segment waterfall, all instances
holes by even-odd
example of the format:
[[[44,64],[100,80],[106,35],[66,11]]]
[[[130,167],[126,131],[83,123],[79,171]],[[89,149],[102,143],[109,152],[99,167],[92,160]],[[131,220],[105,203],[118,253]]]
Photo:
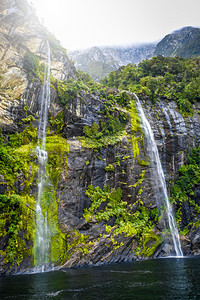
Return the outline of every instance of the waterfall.
[[[45,151],[46,139],[46,129],[48,117],[48,111],[50,104],[50,47],[47,41],[47,58],[44,71],[44,81],[42,89],[40,113],[40,119],[38,131],[38,142],[39,144],[36,148],[36,152],[38,159],[39,163],[38,180],[38,190],[36,210],[36,239],[34,249],[34,254],[36,262],[37,267],[36,268],[37,271],[44,271],[45,268],[48,268],[47,265],[49,262],[49,252],[51,237],[50,231],[48,227],[47,210],[46,208],[47,204],[45,198],[47,191],[51,190],[51,185],[49,181],[48,176],[46,172],[46,166],[48,157],[48,153]]]
[[[182,257],[183,255],[180,242],[178,229],[176,225],[172,207],[169,201],[166,184],[163,170],[159,156],[158,150],[150,124],[147,119],[145,115],[142,107],[140,103],[139,99],[136,94],[134,94],[136,101],[136,106],[138,114],[142,121],[143,126],[145,135],[147,140],[147,149],[149,157],[151,162],[154,181],[155,186],[156,186],[158,191],[158,195],[156,195],[160,198],[160,202],[165,206],[167,217],[170,230],[173,242],[174,249],[177,256]]]

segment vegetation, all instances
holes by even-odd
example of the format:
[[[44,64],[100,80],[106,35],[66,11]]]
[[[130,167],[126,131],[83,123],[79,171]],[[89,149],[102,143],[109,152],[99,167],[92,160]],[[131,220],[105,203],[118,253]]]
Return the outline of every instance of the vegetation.
[[[31,74],[35,76],[37,76],[38,75],[40,62],[39,58],[34,54],[30,52],[26,52],[24,56],[23,65],[23,67],[27,73],[27,74]]]
[[[50,128],[46,141],[46,149],[48,153],[48,163],[46,167],[51,185],[44,192],[42,204],[42,210],[46,212],[50,231],[52,232],[50,253],[52,261],[62,262],[71,256],[76,250],[88,255],[92,246],[103,237],[105,244],[112,244],[113,251],[123,246],[120,238],[128,238],[137,241],[137,254],[144,257],[151,257],[162,241],[161,233],[155,228],[160,217],[157,209],[145,206],[141,197],[143,190],[146,169],[148,162],[139,159],[140,150],[143,146],[143,136],[133,97],[132,92],[144,95],[154,103],[161,97],[168,101],[175,100],[183,114],[191,114],[193,104],[200,99],[200,58],[193,59],[173,58],[159,56],[142,62],[138,66],[129,65],[109,74],[102,82],[105,86],[93,82],[90,76],[80,71],[76,73],[77,78],[64,81],[57,80],[51,76],[51,88],[56,90],[58,97],[57,101],[62,109],[55,118],[49,113]],[[121,142],[124,136],[128,137],[130,144],[132,141],[133,157],[138,161],[141,172],[137,182],[131,186],[135,191],[135,203],[129,203],[127,199],[133,195],[124,195],[128,198],[124,201],[121,188],[111,188],[107,185],[103,188],[87,186],[86,194],[90,201],[90,206],[85,210],[83,215],[88,227],[92,222],[104,227],[104,234],[96,240],[91,242],[89,236],[83,234],[76,229],[72,230],[65,229],[65,234],[61,231],[57,220],[59,201],[56,196],[56,191],[60,177],[66,178],[68,174],[68,161],[69,145],[62,137],[64,125],[64,112],[78,98],[81,104],[86,102],[84,95],[98,96],[100,106],[98,115],[91,125],[83,127],[83,135],[79,138],[83,146],[98,150],[109,145],[115,145]],[[35,150],[37,143],[37,129],[30,123],[36,119],[31,115],[27,116],[29,108],[25,107],[27,112],[26,117],[22,119],[23,126],[27,124],[26,129],[20,133],[10,134],[5,140],[0,130],[0,163],[2,179],[1,186],[4,190],[4,195],[0,195],[0,238],[6,237],[7,241],[4,248],[0,253],[4,257],[4,264],[20,264],[26,256],[31,256],[34,247],[35,229],[34,221],[35,215],[34,209],[35,201],[31,188],[38,171],[38,164]],[[178,209],[177,217],[179,222],[185,201],[193,208],[193,214],[198,217],[199,207],[195,201],[194,193],[200,179],[200,148],[194,148],[188,158],[188,164],[179,169],[179,179],[171,188],[171,196]],[[28,51],[24,56],[23,67],[31,79],[37,77],[43,82],[44,65],[40,64],[39,57]],[[128,154],[120,158],[115,157],[105,168],[105,172],[110,172],[109,177],[126,159],[130,159]],[[63,48],[54,36],[47,35],[51,49],[55,53]],[[181,232],[185,233],[197,223],[188,222]],[[131,124],[129,134],[126,131],[129,119]],[[126,175],[126,170],[122,169],[120,175]],[[90,161],[86,160],[84,165],[89,165]],[[120,183],[126,185],[127,181]]]
[[[81,88],[85,88],[82,84],[77,82],[76,80],[70,79],[64,82],[60,81],[58,81],[56,83],[56,85],[58,93],[58,102],[64,105],[67,105],[70,99],[72,100],[77,98],[78,92]]]
[[[128,122],[129,116],[127,110],[124,110],[119,107],[118,103],[126,103],[124,102],[131,103],[131,98],[127,93],[127,97],[122,93],[117,93],[116,95],[108,94],[108,100],[103,102],[103,109],[99,113],[99,117],[100,121],[98,126],[94,121],[91,127],[86,125],[83,129],[84,136],[79,138],[81,141],[83,146],[100,149],[101,147],[109,145],[114,145],[120,142],[123,136],[126,135],[125,128]],[[130,104],[127,105],[130,106]]]
[[[106,172],[114,172],[115,170],[115,169],[114,165],[110,164],[106,166],[105,169]]]
[[[33,151],[33,145],[35,144],[37,135],[37,130],[30,123],[23,132],[10,135],[6,144],[1,132],[0,154],[1,180],[0,185],[3,190],[5,190],[4,195],[0,195],[0,232],[1,230],[0,238],[6,237],[6,242],[2,248],[0,254],[2,255],[4,264],[16,265],[19,266],[23,259],[32,254],[34,232],[35,228],[34,216],[35,200],[30,191],[38,166],[35,162],[36,156]]]
[[[56,51],[61,50],[63,54],[64,53],[67,57],[67,53],[65,49],[61,44],[61,42],[56,38],[54,34],[49,32],[47,29],[43,28],[46,35],[47,40],[48,40],[51,51],[55,52],[54,53],[54,55]]]
[[[101,85],[92,81],[92,78],[87,74],[81,71],[77,71],[77,77],[78,78],[74,79],[71,78],[65,81],[60,81],[53,78],[52,79],[54,86],[57,91],[58,95],[58,103],[62,104],[62,105],[67,107],[69,100],[72,100],[79,96],[79,98],[83,100],[80,92],[84,92],[92,94],[94,93],[97,94],[102,100],[106,95],[106,89]]]
[[[55,134],[47,136],[46,143],[46,149],[48,153],[48,166],[47,166],[49,177],[51,182],[54,186],[55,190],[56,190],[58,183],[60,174],[61,174],[64,168],[66,171],[66,176],[65,174],[66,178],[68,174],[68,161],[67,156],[69,152],[69,146],[65,139],[59,136],[60,135],[53,135]]]
[[[16,263],[18,267],[23,259],[28,256],[31,256],[32,252],[34,229],[35,229],[34,214],[32,209],[31,211],[29,207],[34,208],[35,204],[34,198],[27,195],[25,196],[21,196],[14,194],[9,196],[5,195],[0,195],[0,238],[4,237],[8,242],[1,247],[0,254],[4,258],[3,263],[13,265]],[[29,241],[29,247],[27,246]]]
[[[130,64],[115,71],[110,73],[107,78],[102,80],[102,84],[103,84],[109,87],[121,89],[146,95],[150,98],[152,102],[156,102],[161,97],[167,100],[175,100],[177,103],[180,110],[183,114],[192,114],[192,104],[200,99],[200,58],[185,59],[178,57],[173,58],[160,56],[141,62],[138,66]]]
[[[111,190],[109,186],[105,186],[102,190],[98,187],[88,186],[86,194],[91,200],[91,206],[87,209],[85,209],[83,216],[87,222],[94,221],[94,218],[97,223],[104,221],[106,234],[104,236],[107,240],[112,242],[113,246],[113,251],[123,246],[123,243],[118,244],[117,239],[119,236],[130,237],[138,240],[140,246],[138,248],[138,254],[146,256],[151,256],[161,242],[161,236],[153,234],[153,229],[158,219],[158,210],[147,208],[140,204],[135,211],[135,206],[140,202],[140,196],[135,204],[129,204],[125,201],[122,200],[122,190],[119,188]],[[146,246],[148,242],[150,246]],[[141,182],[137,184],[141,185]],[[112,225],[108,225],[109,222]]]
[[[9,186],[11,190],[16,191],[16,189],[14,186],[15,181],[20,177],[20,172],[22,172],[25,180],[29,180],[30,185],[32,181],[35,174],[33,170],[37,170],[37,166],[34,162],[36,156],[33,151],[33,146],[36,142],[37,138],[37,129],[30,124],[26,128],[23,132],[19,133],[11,134],[6,144],[5,145],[2,141],[0,149],[0,161],[1,173],[6,181],[7,186]],[[28,193],[29,184],[24,182],[25,190],[26,188]],[[32,169],[32,176],[30,176],[29,170],[31,165]],[[3,135],[1,138],[3,139]]]
[[[187,164],[181,166],[179,170],[179,177],[175,184],[171,185],[171,200],[176,204],[177,208],[177,213],[176,215],[178,224],[181,228],[181,233],[184,234],[188,233],[191,228],[200,226],[198,221],[199,217],[199,203],[195,201],[195,191],[199,189],[200,175],[200,147],[197,148],[193,148],[188,156],[187,160]],[[184,208],[185,204],[190,206],[191,210],[192,218],[188,217],[187,219],[182,220],[182,215]]]
[[[137,113],[134,101],[132,101],[131,104],[129,112],[130,113],[131,121],[131,126],[132,136],[131,134],[132,144],[133,154],[134,158],[138,160],[139,158],[139,151],[140,153],[139,146],[139,141],[142,146],[143,140],[143,134],[141,130],[140,124],[140,120],[137,114]]]
[[[56,196],[56,192],[61,174],[63,179],[67,177],[68,173],[68,162],[67,157],[69,150],[69,146],[66,141],[58,135],[53,134],[47,136],[46,141],[46,149],[48,153],[48,161],[46,167],[46,171],[48,176],[48,180],[47,184],[44,184],[42,197],[41,202],[42,211],[44,216],[47,215],[47,220],[49,231],[51,235],[50,252],[50,256],[51,262],[58,263],[62,263],[66,258],[67,241],[64,233],[60,229],[57,218],[58,214],[59,199]],[[34,247],[34,262],[37,266],[37,253]]]
[[[38,164],[35,150],[38,141],[37,136],[37,129],[31,123],[26,126],[25,130],[20,133],[11,134],[5,139],[0,129],[0,156],[1,180],[0,185],[5,194],[0,196],[0,244],[2,238],[6,236],[6,241],[0,253],[3,258],[3,264],[18,265],[28,256],[32,257],[35,235],[35,206],[36,202],[33,193],[32,186],[35,179],[36,172],[38,172]],[[48,216],[49,226],[52,233],[51,240],[51,261],[62,261],[66,256],[66,240],[65,235],[60,231],[57,219],[59,199],[56,198],[56,190],[60,174],[64,168],[66,177],[67,175],[68,166],[67,161],[67,155],[69,151],[69,146],[65,140],[59,136],[53,135],[48,135],[46,143],[46,147],[48,151],[48,164],[47,169],[50,175],[51,184],[52,188],[45,192],[45,208]],[[25,123],[32,121],[32,118],[26,119]]]

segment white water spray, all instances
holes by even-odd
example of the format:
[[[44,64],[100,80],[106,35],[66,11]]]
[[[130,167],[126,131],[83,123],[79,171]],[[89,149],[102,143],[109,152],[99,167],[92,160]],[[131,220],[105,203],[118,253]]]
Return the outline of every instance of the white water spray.
[[[48,117],[48,111],[50,104],[50,47],[47,41],[47,59],[44,72],[44,82],[42,90],[41,104],[40,113],[40,121],[38,131],[38,137],[40,146],[36,146],[36,152],[38,159],[39,163],[38,182],[38,192],[36,210],[36,237],[35,252],[35,256],[37,263],[36,271],[40,271],[43,272],[49,262],[49,252],[51,235],[48,226],[47,213],[44,206],[45,192],[49,185],[50,185],[48,177],[46,173],[46,165],[48,157],[48,153],[45,151],[46,137],[46,129]]]
[[[176,256],[183,257],[183,255],[180,242],[178,229],[176,225],[172,207],[169,201],[167,190],[164,173],[163,170],[159,156],[158,150],[151,127],[145,115],[139,99],[136,94],[134,94],[136,101],[136,107],[138,111],[139,117],[141,118],[145,134],[147,141],[147,149],[150,160],[151,161],[153,174],[154,182],[157,187],[158,191],[158,195],[161,201],[164,205],[166,209],[166,212],[173,242],[174,248],[176,255]]]

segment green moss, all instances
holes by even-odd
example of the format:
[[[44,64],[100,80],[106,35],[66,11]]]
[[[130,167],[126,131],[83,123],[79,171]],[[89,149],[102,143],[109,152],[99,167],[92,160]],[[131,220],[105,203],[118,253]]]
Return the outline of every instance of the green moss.
[[[69,146],[65,139],[57,135],[47,136],[46,141],[46,149],[48,153],[48,162],[46,167],[47,175],[48,173],[49,182],[44,185],[43,196],[42,194],[41,204],[43,215],[47,217],[48,228],[51,236],[50,249],[50,261],[59,264],[63,263],[66,258],[67,252],[67,243],[66,236],[60,229],[57,218],[58,212],[59,199],[56,198],[56,191],[59,179],[62,173],[62,177],[67,176],[68,165],[68,161],[67,156],[69,152]],[[37,255],[35,249],[35,256],[34,254],[35,261],[35,265],[37,265]],[[63,170],[67,170],[64,175]]]
[[[120,158],[121,157],[117,156],[115,158],[115,164],[116,166],[120,166],[121,165]]]
[[[48,207],[46,207],[46,212],[48,224],[49,232],[51,233],[50,254],[50,258],[51,262],[55,262],[59,264],[63,263],[66,258],[67,252],[66,240],[66,236],[60,229],[57,218],[58,214],[58,200],[56,199],[56,195],[52,190],[51,198],[49,202],[49,197],[46,197],[45,202],[48,203]]]
[[[131,124],[132,138],[132,144],[133,154],[134,158],[138,160],[139,158],[140,149],[139,148],[139,142],[140,142],[142,138],[141,135],[141,131],[140,120],[137,114],[137,111],[135,106],[135,102],[133,99],[131,102],[131,106],[129,111],[131,120]],[[140,133],[140,136],[136,137],[136,133],[137,134]]]
[[[60,264],[61,264],[66,260],[67,256],[67,244],[66,235],[61,232],[58,226],[57,228],[57,234],[52,236],[51,241],[51,260],[52,262],[56,262]]]
[[[150,231],[144,234],[142,238],[142,251],[140,251],[140,255],[142,255],[144,257],[151,257],[155,252],[158,247],[159,246],[160,246],[163,240],[162,237],[153,233],[151,229]]]
[[[55,265],[62,264],[66,258],[67,253],[66,236],[61,230],[59,226],[57,217],[58,215],[58,199],[56,199],[56,195],[53,189],[51,190],[46,191],[48,190],[43,191],[43,198],[41,202],[42,211],[44,216],[46,216],[47,220],[48,228],[50,236],[50,244],[47,262],[55,263]],[[34,247],[33,251],[34,255],[34,265],[37,266],[38,264],[38,254],[36,244],[36,234],[35,232],[34,241]]]
[[[56,190],[59,178],[64,168],[65,170],[66,168],[66,175],[65,175],[67,178],[68,170],[68,160],[67,156],[69,152],[69,145],[64,138],[61,137],[57,135],[52,135],[54,136],[47,136],[46,143],[46,149],[48,153],[48,164],[47,168],[49,176],[50,181],[52,182]]]
[[[84,137],[79,137],[79,141],[81,142],[81,146],[85,148],[100,149],[103,147],[107,147],[109,145],[115,146],[117,144],[121,143],[124,136],[128,135],[127,134],[124,130],[123,132],[121,132],[112,136],[107,136],[101,137],[98,141],[98,139],[89,138],[82,136]]]

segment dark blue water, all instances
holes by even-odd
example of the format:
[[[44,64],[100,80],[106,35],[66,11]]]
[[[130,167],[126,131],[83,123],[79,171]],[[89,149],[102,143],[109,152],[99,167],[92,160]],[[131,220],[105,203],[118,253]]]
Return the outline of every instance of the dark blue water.
[[[200,299],[200,257],[198,258],[173,258],[161,259],[137,262],[133,263],[108,265],[100,267],[94,267],[75,269],[38,274],[24,275],[20,275],[0,278],[0,299],[35,299],[39,300],[44,299],[82,299],[80,300],[99,299],[103,300],[106,299],[151,299],[155,300],[160,299]]]

